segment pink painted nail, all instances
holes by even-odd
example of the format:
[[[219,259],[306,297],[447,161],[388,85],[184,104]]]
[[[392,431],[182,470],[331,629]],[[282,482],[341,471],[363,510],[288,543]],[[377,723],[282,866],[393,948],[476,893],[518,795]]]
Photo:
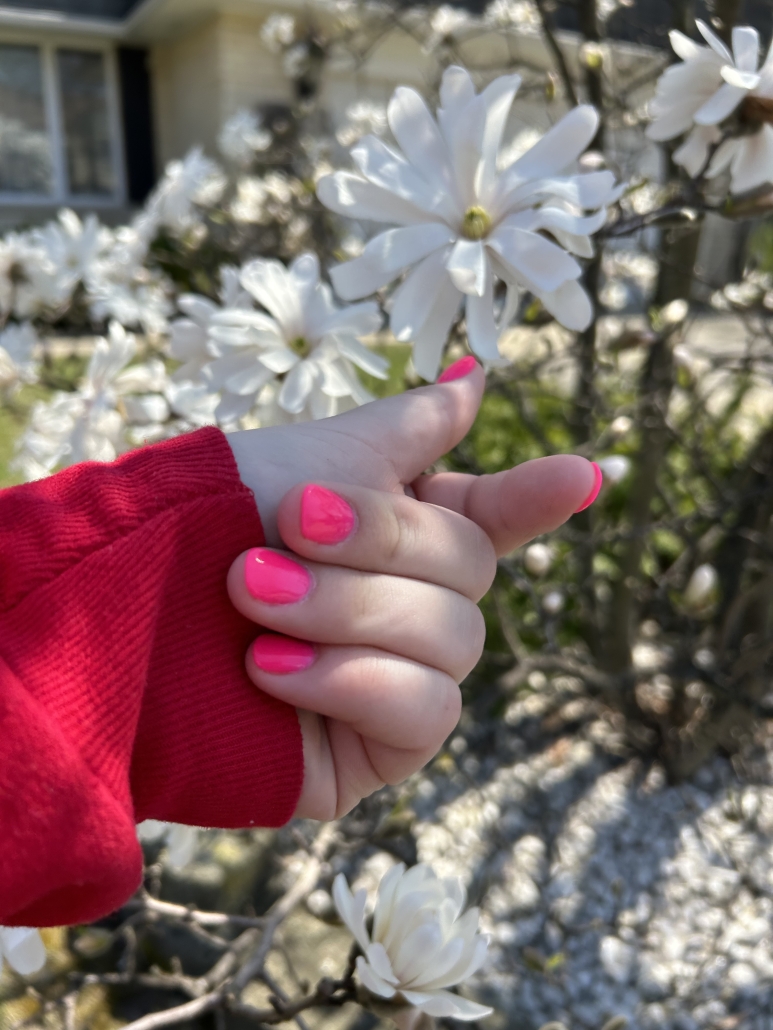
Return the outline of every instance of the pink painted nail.
[[[278,605],[295,603],[307,596],[312,584],[311,574],[302,565],[282,555],[265,548],[254,548],[248,552],[245,565],[245,583],[248,591],[252,597],[265,603]]]
[[[316,648],[308,642],[279,635],[265,633],[258,637],[252,645],[252,655],[256,666],[264,672],[281,675],[303,671],[313,664],[317,656]]]
[[[595,474],[594,483],[590,493],[581,506],[577,509],[575,513],[581,512],[593,504],[597,497],[601,488],[603,480],[603,476],[600,466],[595,462],[591,462]]]
[[[316,543],[329,545],[340,543],[350,535],[355,525],[355,514],[350,505],[337,494],[318,485],[309,485],[304,489],[301,504],[301,532],[305,539]]]
[[[471,373],[478,363],[471,354],[460,359],[444,370],[437,380],[438,384],[446,383],[466,376]]]

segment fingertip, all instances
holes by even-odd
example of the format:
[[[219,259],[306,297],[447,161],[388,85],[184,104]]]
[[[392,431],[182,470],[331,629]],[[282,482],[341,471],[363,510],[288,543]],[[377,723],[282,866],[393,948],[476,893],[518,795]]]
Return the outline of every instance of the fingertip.
[[[437,379],[436,384],[445,384],[463,378],[467,376],[480,366],[474,356],[468,355],[458,360],[446,368]]]

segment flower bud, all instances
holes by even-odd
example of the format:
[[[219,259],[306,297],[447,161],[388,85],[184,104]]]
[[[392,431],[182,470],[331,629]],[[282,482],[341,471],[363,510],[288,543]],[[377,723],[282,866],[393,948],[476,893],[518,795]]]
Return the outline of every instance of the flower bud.
[[[683,600],[686,607],[695,613],[699,613],[712,605],[716,599],[719,583],[717,571],[711,564],[702,564],[695,569],[688,583],[683,596]]]
[[[560,591],[554,590],[546,594],[542,601],[543,610],[549,615],[554,616],[560,613],[564,607],[565,601],[564,595]]]
[[[631,469],[631,460],[627,457],[623,455],[612,455],[599,459],[597,463],[601,469],[605,480],[613,484],[621,483],[628,475]]]
[[[554,557],[553,550],[547,545],[540,543],[534,543],[527,548],[524,557],[524,565],[529,574],[538,578],[546,575],[552,565]]]

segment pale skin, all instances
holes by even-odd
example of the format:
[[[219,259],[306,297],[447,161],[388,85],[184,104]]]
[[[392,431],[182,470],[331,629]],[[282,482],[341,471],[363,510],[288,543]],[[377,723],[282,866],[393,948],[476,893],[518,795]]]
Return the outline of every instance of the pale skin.
[[[339,817],[386,783],[398,783],[423,766],[436,754],[459,720],[461,697],[458,685],[480,659],[486,633],[477,603],[493,582],[498,557],[561,525],[582,505],[594,486],[594,467],[582,457],[563,455],[534,460],[495,475],[478,477],[453,473],[423,474],[429,466],[463,439],[475,418],[484,389],[484,371],[477,366],[471,374],[451,382],[422,388],[321,421],[236,433],[229,437],[242,479],[254,492],[269,546],[303,563],[312,574],[314,587],[298,604],[267,604],[253,598],[244,584],[245,553],[235,560],[227,578],[230,598],[239,611],[266,630],[315,643],[318,657],[306,671],[280,675],[261,671],[248,652],[247,673],[258,688],[297,707],[302,734],[305,775],[296,815],[323,820]],[[300,531],[300,503],[305,484],[316,483],[344,497],[356,514],[355,528],[347,539],[334,545],[308,542]]]

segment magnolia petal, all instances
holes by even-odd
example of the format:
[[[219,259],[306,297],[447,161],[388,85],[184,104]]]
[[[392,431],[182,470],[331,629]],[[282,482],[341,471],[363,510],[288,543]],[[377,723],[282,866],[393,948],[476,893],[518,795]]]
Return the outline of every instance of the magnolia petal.
[[[274,316],[288,336],[293,337],[302,334],[303,322],[300,299],[297,287],[289,271],[278,261],[259,258],[247,263],[242,270],[240,280],[243,287],[265,308]]]
[[[566,282],[552,292],[540,293],[539,297],[544,306],[556,319],[565,328],[576,331],[584,331],[590,324],[593,318],[593,309],[590,299],[580,283],[574,279]]]
[[[482,135],[479,151],[480,159],[476,177],[476,190],[484,205],[489,202],[489,195],[495,184],[498,172],[497,162],[503,134],[514,98],[521,84],[521,77],[517,74],[495,78],[483,91],[477,102],[485,110],[481,119]]]
[[[291,414],[300,414],[304,408],[315,383],[316,377],[315,371],[310,362],[301,362],[290,371],[284,380],[278,398],[278,404],[285,411]]]
[[[378,222],[391,222],[400,225],[410,225],[426,221],[426,212],[416,205],[380,187],[376,186],[357,175],[347,172],[336,172],[321,178],[317,185],[317,194],[322,204],[339,214],[347,217]]]
[[[584,217],[576,215],[559,207],[543,206],[536,213],[536,223],[533,228],[551,231],[555,229],[577,236],[587,236],[596,232],[605,225],[607,216],[605,208],[603,208],[593,214]]]
[[[122,405],[124,409],[126,421],[131,424],[138,425],[145,425],[155,423],[163,423],[169,418],[170,412],[168,404],[164,397],[159,394],[151,394],[143,396],[130,396],[122,398]]]
[[[148,819],[136,825],[137,838],[142,842],[154,842],[160,839],[167,831],[169,827],[168,823],[161,821],[152,819]]]
[[[205,330],[194,321],[189,319],[179,319],[171,323],[170,334],[169,353],[177,360],[185,361],[199,354],[205,349],[207,336]]]
[[[576,256],[584,258],[592,258],[596,252],[592,240],[587,236],[574,234],[552,227],[549,231],[560,245],[568,252]]]
[[[264,332],[272,332],[279,335],[281,331],[277,322],[266,314],[251,309],[231,308],[226,308],[216,312],[210,321],[210,334],[214,327],[231,327],[252,328]]]
[[[765,184],[773,184],[773,126],[765,124],[756,134],[736,141],[738,145],[731,164],[731,192],[739,194],[755,189]]]
[[[438,375],[443,352],[452,326],[458,316],[460,305],[460,294],[447,275],[443,277],[435,295],[432,307],[413,340],[413,362],[417,372],[424,379],[433,383]]]
[[[528,151],[513,164],[508,171],[524,179],[554,175],[571,165],[588,146],[596,134],[599,122],[599,115],[591,105],[577,105],[557,123]]]
[[[691,177],[697,176],[703,169],[708,159],[710,148],[721,136],[721,131],[715,126],[695,126],[683,143],[673,154],[673,160],[687,171]]]
[[[448,1017],[466,1021],[471,1021],[481,1019],[493,1013],[494,1009],[482,1005],[446,991],[440,990],[429,992],[422,992],[402,991],[404,998],[431,1017]]]
[[[480,297],[469,295],[466,299],[466,323],[470,349],[484,361],[498,361],[500,357],[498,346],[500,332],[494,317],[493,288],[493,276],[489,273],[484,295]]]
[[[759,37],[757,31],[749,26],[735,26],[732,31],[732,48],[736,68],[741,72],[751,73],[757,71],[759,55]]]
[[[700,125],[715,125],[721,122],[732,113],[746,96],[747,90],[725,83],[695,112],[694,121]]]
[[[745,72],[725,65],[721,70],[721,74],[724,81],[730,85],[735,86],[746,91],[754,89],[760,82],[760,75],[754,72]]]
[[[333,889],[333,899],[340,917],[352,934],[363,951],[367,951],[370,941],[365,928],[364,915],[367,892],[359,891],[356,900],[353,895],[343,874],[338,874],[334,880]]]
[[[450,281],[444,265],[445,251],[436,249],[413,269],[392,297],[390,321],[392,331],[399,341],[407,341],[416,338],[416,334],[424,324],[434,306],[437,293],[440,289],[444,280]]]
[[[406,157],[421,174],[426,182],[436,187],[448,186],[448,150],[439,129],[424,100],[417,91],[408,87],[397,87],[387,108],[387,119],[393,134]]]
[[[338,351],[365,372],[377,378],[384,380],[388,379],[390,363],[387,359],[377,354],[356,340],[348,337],[337,340]]]
[[[274,378],[275,372],[256,359],[253,365],[234,374],[225,381],[224,388],[229,392],[239,396],[254,395],[267,383]]]
[[[365,302],[338,309],[333,309],[318,326],[318,335],[323,338],[329,335],[338,336],[351,336],[358,338],[369,336],[378,331],[382,324],[382,318],[380,310],[377,304],[373,302]]]
[[[278,347],[267,350],[259,355],[259,362],[276,374],[282,374],[290,370],[298,361],[298,355],[288,348],[284,347]]]
[[[454,234],[447,225],[437,222],[426,223],[393,229],[380,234],[368,242],[361,256],[331,269],[331,278],[338,294],[345,300],[351,300],[366,296],[381,288],[411,265],[421,260],[437,248],[445,246],[453,240]]]
[[[201,295],[187,293],[180,295],[177,299],[177,304],[180,310],[196,323],[205,328],[210,318],[219,310],[217,305],[211,300]]]
[[[172,868],[181,869],[190,863],[196,852],[198,841],[198,830],[193,827],[183,825],[173,824],[170,829],[167,841],[167,862]]]
[[[384,998],[393,998],[396,992],[395,988],[378,975],[363,957],[359,956],[356,963],[357,972],[363,984],[371,993]]]
[[[702,19],[696,19],[696,25],[699,31],[711,48],[721,59],[725,63],[733,65],[733,58],[730,52],[723,42],[715,34]]]
[[[440,97],[441,107],[450,113],[457,112],[475,98],[475,87],[467,70],[460,66],[456,65],[447,68],[443,74],[440,89]]]
[[[449,941],[434,955],[428,955],[425,961],[416,964],[412,979],[404,981],[405,987],[422,990],[445,986],[443,979],[448,972],[459,964],[465,949],[465,942],[460,938],[456,937]]]
[[[211,390],[218,390],[223,389],[227,380],[238,373],[253,368],[256,363],[256,355],[249,353],[238,353],[220,358],[211,362],[202,369],[202,379]]]
[[[394,974],[388,954],[382,944],[377,942],[370,945],[367,950],[366,955],[368,962],[375,973],[387,982],[393,985],[399,985],[399,978]]]
[[[318,385],[325,395],[338,399],[351,396],[351,382],[344,369],[337,362],[326,360],[315,363],[319,380]]]
[[[674,51],[684,62],[701,54],[702,48],[696,42],[677,30],[672,30],[669,34],[669,40]]]
[[[483,241],[477,241],[460,238],[456,242],[446,262],[446,269],[454,285],[463,293],[479,296],[484,294],[488,264]]]
[[[46,961],[46,951],[41,937],[37,929],[19,927],[0,929],[0,954],[4,954],[11,967],[20,975],[27,976],[35,973],[42,969]]]
[[[400,981],[404,983],[411,979],[420,962],[424,961],[428,955],[436,956],[442,947],[443,941],[439,925],[436,921],[421,923],[413,930],[395,947],[390,948],[390,955],[393,968]]]
[[[446,193],[432,187],[426,180],[411,164],[379,138],[369,135],[360,140],[350,153],[361,174],[372,183],[421,208],[429,214],[439,208],[448,208]]]
[[[257,397],[250,395],[242,396],[226,393],[222,397],[215,410],[214,415],[218,423],[222,425],[232,424],[250,412]]]
[[[558,246],[541,235],[502,225],[490,238],[488,243],[515,281],[536,286],[537,290],[551,291],[557,288],[565,281],[578,278],[581,274],[581,268],[574,258]]]
[[[379,885],[377,901],[374,914],[373,939],[380,942],[383,940],[385,930],[388,926],[389,918],[392,908],[395,895],[402,876],[406,870],[404,863],[397,863],[391,867],[383,877]]]

